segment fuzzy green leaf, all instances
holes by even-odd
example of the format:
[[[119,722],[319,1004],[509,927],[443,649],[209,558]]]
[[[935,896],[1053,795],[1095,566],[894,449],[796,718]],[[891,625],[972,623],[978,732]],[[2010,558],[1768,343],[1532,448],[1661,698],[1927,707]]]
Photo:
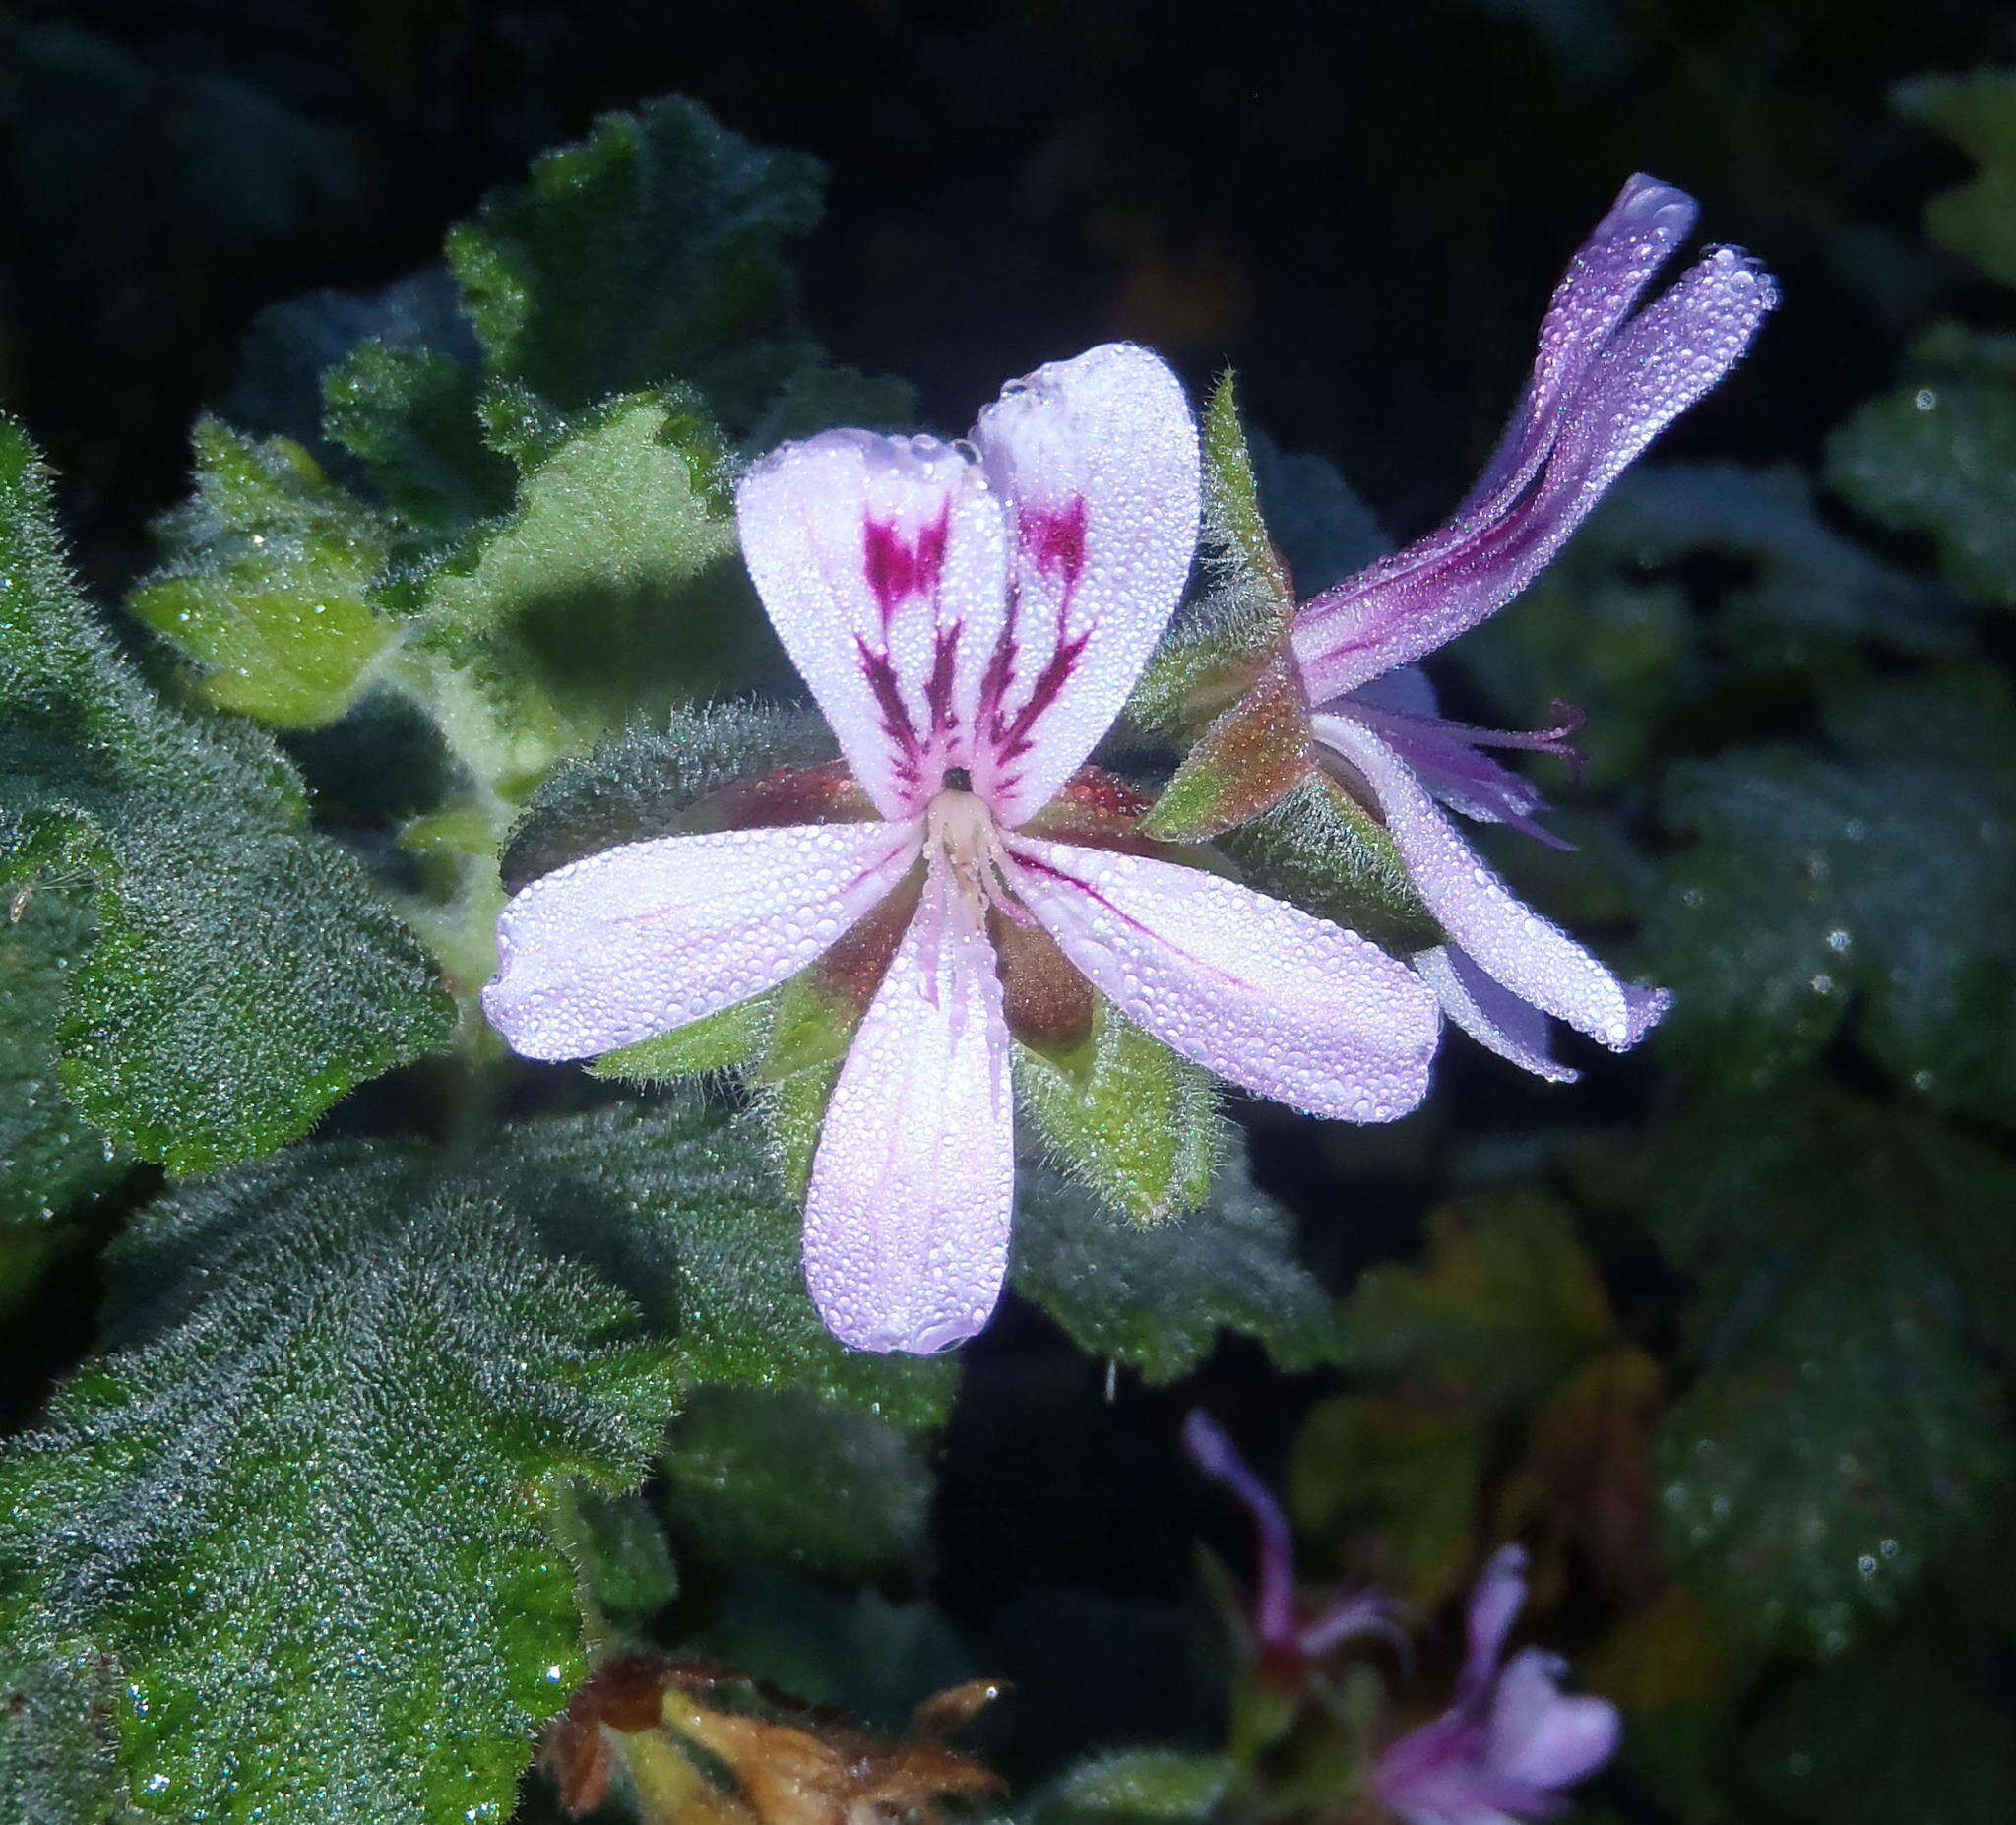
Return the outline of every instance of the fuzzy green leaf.
[[[1282,1368],[1296,1372],[1335,1359],[1338,1342],[1333,1311],[1319,1284],[1296,1262],[1293,1219],[1253,1186],[1241,1162],[1222,1171],[1204,1207],[1184,1217],[1146,1227],[1119,1215],[1048,1166],[1023,1165],[1009,1273],[1016,1290],[1049,1314],[1084,1352],[1124,1363],[1154,1384],[1167,1383],[1195,1368],[1210,1353],[1222,1328],[1257,1337]]]
[[[1159,1222],[1204,1203],[1224,1152],[1224,1125],[1212,1077],[1139,1029],[1107,1004],[1102,1002],[1085,1071],[1074,1074],[1034,1050],[1017,1048],[1016,1084],[1039,1136],[1062,1165],[1107,1203],[1142,1225]]]
[[[1969,1347],[1969,1329],[2006,1345],[2016,1333],[2016,1243],[2007,1230],[2016,1174],[1989,1151],[1916,1120],[1843,1101],[1777,1095],[1767,1101],[1715,1099],[1670,1125],[1655,1142],[1653,1227],[1670,1256],[1698,1283],[1689,1328],[1703,1373],[1663,1421],[1660,1453],[1670,1550],[1675,1563],[1753,1637],[1830,1651],[1843,1647],[1859,1619],[1896,1610],[1926,1562],[1981,1515],[1984,1493],[2010,1467],[1994,1425],[1994,1377]]]
[[[391,505],[419,526],[438,533],[504,513],[510,507],[514,477],[510,462],[483,442],[476,378],[469,365],[433,347],[399,346],[375,340],[362,343],[322,375],[323,421],[329,436],[350,453]]]
[[[635,1308],[581,1270],[552,1260],[521,1211],[411,1157],[339,1146],[307,1150],[186,1189],[152,1206],[117,1249],[107,1349],[57,1394],[46,1426],[15,1442],[0,1469],[0,1597],[33,1645],[85,1638],[120,1665],[122,1756],[136,1806],[173,1820],[377,1825],[506,1813],[538,1718],[559,1707],[583,1669],[572,1572],[540,1522],[558,1478],[582,1477],[614,1488],[635,1479],[668,1411],[673,1387],[664,1353],[630,1341]]]
[[[1884,526],[1929,533],[1954,583],[1969,594],[2005,607],[2016,606],[2016,338],[1988,336],[1950,323],[1934,329],[1906,352],[1901,389],[1865,406],[1828,440],[1827,478],[1843,495]]]
[[[71,586],[55,536],[46,477],[19,429],[0,426],[0,881],[27,882],[45,875],[92,882],[96,940],[72,972],[58,1038],[64,1087],[81,1113],[117,1141],[179,1171],[195,1171],[284,1145],[357,1082],[418,1055],[445,1037],[451,1010],[417,945],[346,853],[308,829],[299,782],[277,751],[246,727],[194,719],[159,703],[106,644]]]
[[[0,1817],[26,1825],[107,1825],[130,1816],[123,1807],[113,1720],[118,1702],[116,1666],[109,1659],[74,1645],[40,1652],[20,1641],[0,1647]]]
[[[45,1220],[114,1180],[121,1170],[120,1151],[83,1116],[61,1090],[55,1038],[71,968],[92,942],[91,919],[75,896],[45,887],[30,893],[11,921],[0,924],[0,1227]]]
[[[450,238],[449,255],[492,378],[523,383],[563,410],[577,410],[610,395],[682,380],[699,387],[731,428],[746,428],[806,350],[789,333],[794,296],[780,251],[814,225],[820,213],[821,176],[814,160],[761,149],[727,131],[692,102],[668,97],[599,121],[588,141],[542,156],[522,188],[494,193]]]
[[[1860,693],[1832,707],[1843,760],[1783,748],[1742,751],[1675,769],[1666,796],[1667,818],[1700,839],[1671,864],[1642,932],[1657,976],[1676,992],[1660,1039],[1691,1064],[1732,1085],[1765,1084],[1805,1065],[1855,1009],[1861,1038],[1876,1057],[1926,1100],[2006,1120],[2016,1086],[2016,941],[2006,912],[2016,901],[2016,709],[2005,686],[1985,672],[1968,671]]]
[[[649,1502],[639,1493],[612,1494],[578,1482],[561,1491],[553,1513],[553,1533],[576,1569],[591,1603],[603,1613],[645,1619],[674,1601],[680,1583],[667,1542]]]
[[[1038,1825],[1202,1825],[1217,1815],[1231,1786],[1235,1770],[1228,1757],[1173,1749],[1146,1748],[1105,1751],[1080,1762],[1043,1789],[1034,1799],[1030,1813]]]
[[[697,1395],[676,1422],[662,1459],[667,1513],[712,1561],[734,1564],[758,1562],[813,1567],[828,1572],[866,1573],[913,1561],[921,1552],[932,1479],[893,1426],[873,1416],[834,1405],[797,1390],[712,1389]]]
[[[131,598],[133,611],[201,666],[200,692],[211,704],[285,727],[310,727],[335,720],[354,701],[369,666],[394,631],[372,606],[369,591],[386,559],[385,530],[361,504],[327,476],[305,449],[284,437],[254,443],[214,418],[204,418],[195,428],[196,493],[158,525],[167,559]]]

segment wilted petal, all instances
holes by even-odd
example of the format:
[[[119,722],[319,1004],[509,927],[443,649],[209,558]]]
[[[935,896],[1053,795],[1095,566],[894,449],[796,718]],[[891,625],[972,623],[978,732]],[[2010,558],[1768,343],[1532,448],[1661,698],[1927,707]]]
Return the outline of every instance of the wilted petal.
[[[762,991],[804,968],[896,885],[919,851],[919,828],[877,823],[734,830],[631,844],[569,865],[531,883],[506,906],[498,921],[499,972],[482,993],[484,1012],[516,1052],[548,1061],[589,1057],[667,1032]]]
[[[1447,932],[1490,977],[1524,1000],[1618,1050],[1634,1045],[1664,1008],[1666,999],[1651,991],[1631,991],[1570,937],[1518,901],[1506,883],[1468,846],[1402,759],[1379,737],[1350,717],[1323,715],[1311,719],[1317,740],[1343,757],[1367,784],[1423,900]]]
[[[997,646],[1006,606],[1006,530],[1003,510],[969,452],[938,441],[838,429],[774,451],[750,471],[738,488],[737,511],[744,558],[778,634],[830,723],[856,777],[887,817],[911,816],[939,788],[948,766],[970,768],[981,677]]]
[[[1589,1695],[1564,1695],[1557,1687],[1566,1670],[1565,1662],[1540,1649],[1526,1649],[1505,1667],[1492,1701],[1486,1764],[1492,1777],[1545,1791],[1557,1790],[1581,1781],[1603,1766],[1615,1752],[1621,1733],[1619,1715],[1607,1701]]]
[[[1543,352],[1543,363],[1558,353],[1560,372],[1544,379],[1549,407],[1527,420],[1524,408],[1479,494],[1451,524],[1310,600],[1298,615],[1292,644],[1312,700],[1327,700],[1434,650],[1482,620],[1524,589],[1559,549],[1611,483],[1660,432],[1732,369],[1779,296],[1771,277],[1736,249],[1717,248],[1636,317],[1617,329],[1616,314],[1643,283],[1634,258],[1625,260],[1599,290],[1601,305],[1559,350]],[[1667,238],[1650,227],[1628,245],[1657,252]]]
[[[1417,954],[1414,965],[1437,996],[1445,1015],[1459,1028],[1489,1050],[1532,1073],[1553,1082],[1573,1083],[1580,1073],[1552,1060],[1548,1017],[1493,981],[1460,947],[1439,946]]]
[[[1314,1114],[1357,1121],[1390,1120],[1414,1107],[1425,1091],[1439,1022],[1433,997],[1410,970],[1354,934],[1213,874],[1147,857],[1016,837],[1010,841],[1018,892],[1089,980],[1136,1022],[1179,1052],[1239,1086]]]
[[[1016,381],[981,415],[973,433],[989,479],[1008,510],[1012,540],[1010,616],[985,683],[986,741],[974,783],[1005,826],[1017,825],[1045,805],[1113,722],[1176,604],[1193,557],[1199,518],[1199,455],[1194,423],[1178,380],[1157,355],[1136,346],[1113,343]]]
[[[1009,1043],[992,949],[982,927],[935,868],[918,909],[855,1036],[827,1109],[810,1181],[803,1241],[807,1282],[830,1331],[850,1345],[868,1351],[936,1352],[980,1330],[997,1299],[1005,1268],[1013,1198],[1013,1137]]]

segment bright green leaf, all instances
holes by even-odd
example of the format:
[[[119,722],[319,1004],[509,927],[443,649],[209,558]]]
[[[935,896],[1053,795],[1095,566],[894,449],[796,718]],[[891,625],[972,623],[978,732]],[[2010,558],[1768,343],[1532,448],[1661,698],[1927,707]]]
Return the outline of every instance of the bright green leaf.
[[[663,1455],[666,1510],[709,1559],[727,1564],[768,1563],[812,1567],[827,1572],[864,1573],[912,1562],[921,1553],[932,1479],[893,1426],[871,1415],[839,1407],[794,1389],[720,1388],[700,1392],[679,1416]]]
[[[444,532],[508,511],[515,479],[510,462],[483,442],[476,382],[469,365],[433,347],[400,346],[374,340],[362,343],[320,377],[327,434],[354,457],[372,482],[401,514],[431,531]]]
[[[0,879],[24,883],[44,875],[92,881],[96,941],[72,972],[58,1038],[65,1089],[81,1112],[117,1141],[181,1172],[198,1170],[284,1144],[357,1082],[418,1055],[445,1037],[451,1013],[418,947],[347,854],[307,828],[299,782],[279,754],[250,728],[193,719],[158,702],[105,643],[70,586],[53,529],[46,477],[18,429],[0,428]]]
[[[1050,1167],[1025,1164],[1021,1170],[1009,1275],[1017,1290],[1049,1314],[1084,1352],[1123,1363],[1154,1384],[1166,1383],[1198,1366],[1210,1353],[1222,1328],[1256,1336],[1283,1368],[1296,1372],[1334,1359],[1338,1348],[1334,1315],[1320,1285],[1296,1262],[1294,1223],[1289,1213],[1253,1187],[1241,1163],[1223,1170],[1201,1210],[1147,1227],[1113,1211]]]
[[[370,589],[386,560],[385,531],[361,504],[327,476],[305,449],[283,437],[255,443],[211,417],[195,428],[196,493],[158,526],[166,562],[137,589],[131,603],[134,612],[201,666],[201,693],[214,704],[284,727],[307,727],[329,723],[347,709],[393,630],[370,603]]]

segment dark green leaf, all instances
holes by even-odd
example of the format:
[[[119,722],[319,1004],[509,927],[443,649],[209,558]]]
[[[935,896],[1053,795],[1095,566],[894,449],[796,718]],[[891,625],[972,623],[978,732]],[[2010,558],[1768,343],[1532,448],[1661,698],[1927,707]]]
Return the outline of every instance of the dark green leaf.
[[[673,1601],[680,1585],[665,1538],[649,1502],[639,1493],[611,1494],[588,1484],[575,1483],[557,1495],[552,1518],[553,1533],[576,1569],[592,1605],[602,1613],[645,1620]]]
[[[1048,1313],[1083,1351],[1126,1364],[1152,1383],[1166,1383],[1196,1367],[1210,1353],[1222,1328],[1256,1336],[1282,1367],[1298,1371],[1335,1358],[1337,1343],[1334,1315],[1319,1284],[1295,1260],[1294,1223],[1287,1211],[1253,1188],[1241,1163],[1223,1171],[1202,1209],[1147,1227],[1110,1210],[1051,1167],[1024,1164],[1009,1270],[1015,1289]]]
[[[1886,1066],[1927,1100],[2006,1119],[2016,1089],[2016,936],[2005,913],[2016,901],[2016,712],[2004,687],[1986,673],[1961,672],[1916,685],[1868,691],[1836,706],[1834,720],[1848,755],[1841,762],[1787,748],[1743,751],[1675,769],[1666,798],[1668,819],[1700,839],[1670,865],[1642,938],[1658,978],[1673,986],[1676,1004],[1660,1037],[1689,1063],[1736,1086],[1770,1082],[1806,1063],[1856,1007],[1863,1040]],[[1959,724],[1964,738],[1933,745],[1924,730]]]
[[[72,1105],[59,1083],[56,1032],[71,968],[92,942],[91,919],[74,895],[45,887],[27,894],[10,922],[0,924],[0,1227],[46,1220],[74,1201],[109,1184],[122,1170],[119,1150]]]
[[[862,1574],[914,1561],[921,1552],[932,1479],[893,1427],[870,1415],[842,1408],[797,1390],[723,1389],[703,1390],[679,1416],[663,1456],[667,1511],[711,1560],[730,1564],[769,1562]]]
[[[471,365],[430,346],[410,346],[371,339],[322,374],[320,385],[328,435],[355,458],[366,475],[399,512],[430,531],[445,532],[509,510],[514,475],[509,461],[483,443],[476,382]]]
[[[116,1754],[117,1666],[108,1659],[77,1647],[38,1650],[11,1643],[0,1651],[0,1816],[24,1825],[107,1825],[126,1817]]]
[[[1,1471],[0,1587],[26,1641],[42,1648],[80,1637],[118,1658],[120,1737],[135,1804],[173,1820],[379,1825],[506,1811],[537,1720],[560,1705],[582,1671],[573,1574],[540,1522],[559,1477],[583,1477],[613,1488],[636,1479],[672,1401],[666,1354],[630,1340],[635,1308],[582,1271],[551,1259],[519,1210],[411,1157],[344,1146],[300,1151],[161,1199],[118,1244],[107,1349],[57,1394],[45,1427],[15,1442]]]
[[[790,331],[794,298],[781,250],[814,226],[820,212],[821,174],[809,157],[760,149],[725,130],[694,103],[670,97],[601,119],[587,142],[542,156],[523,188],[490,195],[473,220],[454,230],[448,251],[492,377],[524,383],[564,410],[580,409],[607,396],[682,380],[699,387],[730,428],[746,428],[805,352]]]
[[[2016,286],[2016,71],[1981,68],[1964,76],[1923,77],[1900,87],[1895,98],[1900,112],[1937,127],[1973,158],[1981,169],[1972,182],[1934,198],[1926,210],[1926,225],[1934,239],[1970,258],[2005,285]]]
[[[451,1010],[415,941],[373,892],[352,858],[308,829],[298,781],[277,751],[247,728],[192,719],[159,703],[102,640],[71,587],[55,537],[45,476],[20,431],[0,428],[0,576],[6,577],[0,644],[0,879],[91,881],[97,941],[73,971],[58,1038],[65,1089],[84,1115],[132,1150],[188,1172],[274,1148],[298,1135],[354,1083],[418,1055],[446,1036]]]

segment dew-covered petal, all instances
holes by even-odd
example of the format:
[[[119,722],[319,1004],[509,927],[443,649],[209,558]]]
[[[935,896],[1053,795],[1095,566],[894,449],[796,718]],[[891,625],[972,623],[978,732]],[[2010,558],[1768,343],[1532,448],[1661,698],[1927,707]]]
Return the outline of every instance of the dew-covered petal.
[[[930,1353],[977,1333],[995,1306],[1005,1270],[1013,1200],[1013,1132],[1009,1042],[993,953],[983,928],[937,869],[854,1038],[828,1106],[810,1180],[803,1242],[807,1282],[830,1331],[862,1351]]]
[[[1016,890],[1089,980],[1136,1022],[1178,1052],[1241,1087],[1314,1114],[1357,1121],[1391,1120],[1414,1107],[1425,1092],[1439,1021],[1433,995],[1408,968],[1356,935],[1220,876],[1148,857],[1016,837],[1010,841]]]
[[[1415,967],[1434,991],[1446,1017],[1482,1046],[1525,1070],[1552,1082],[1573,1083],[1580,1073],[1552,1059],[1548,1017],[1497,984],[1458,947],[1448,944],[1420,952],[1414,959]]]
[[[1500,1676],[1491,1709],[1486,1763],[1491,1777],[1546,1791],[1561,1790],[1586,1778],[1609,1760],[1618,1746],[1622,1728],[1614,1706],[1592,1695],[1564,1695],[1558,1688],[1566,1664],[1544,1650],[1529,1648],[1513,1658]]]
[[[499,969],[481,995],[485,1014],[516,1051],[532,1058],[555,1060],[589,1057],[670,1031],[766,989],[807,966],[897,884],[919,851],[920,827],[875,823],[745,829],[661,839],[609,850],[533,881],[507,904],[497,923]]]
[[[1176,604],[1193,558],[1199,522],[1199,452],[1194,422],[1179,382],[1160,357],[1137,346],[1114,343],[1045,367],[1010,386],[980,416],[973,435],[994,489],[1007,506],[1012,540],[1010,617],[985,683],[985,743],[975,785],[1005,826],[1018,825],[1043,806],[1082,762],[1118,713]]]
[[[1608,339],[1594,357],[1578,343],[1572,390],[1536,420],[1532,440],[1514,435],[1513,469],[1448,525],[1308,601],[1297,617],[1292,644],[1311,701],[1327,700],[1431,652],[1481,621],[1521,592],[1555,554],[1620,473],[1665,427],[1728,374],[1741,356],[1779,295],[1770,276],[1736,249],[1715,248],[1659,298],[1620,328],[1606,320]]]
[[[1692,231],[1698,211],[1693,198],[1641,172],[1628,179],[1608,212],[1571,261],[1554,293],[1541,329],[1534,367],[1526,391],[1486,468],[1452,520],[1452,528],[1495,518],[1535,476],[1559,428],[1560,410],[1659,270]]]
[[[830,723],[856,777],[886,817],[912,816],[940,787],[947,767],[973,767],[973,739],[982,675],[998,644],[1006,609],[1006,524],[1003,511],[970,451],[936,440],[838,430],[778,448],[750,470],[737,490],[737,514],[745,561],[778,634]]]
[[[1353,718],[1326,714],[1311,718],[1316,741],[1340,755],[1367,785],[1421,897],[1447,933],[1486,975],[1514,995],[1619,1051],[1635,1044],[1667,1005],[1664,994],[1628,988],[1566,933],[1520,903],[1503,879],[1471,849],[1418,779],[1387,743]]]

